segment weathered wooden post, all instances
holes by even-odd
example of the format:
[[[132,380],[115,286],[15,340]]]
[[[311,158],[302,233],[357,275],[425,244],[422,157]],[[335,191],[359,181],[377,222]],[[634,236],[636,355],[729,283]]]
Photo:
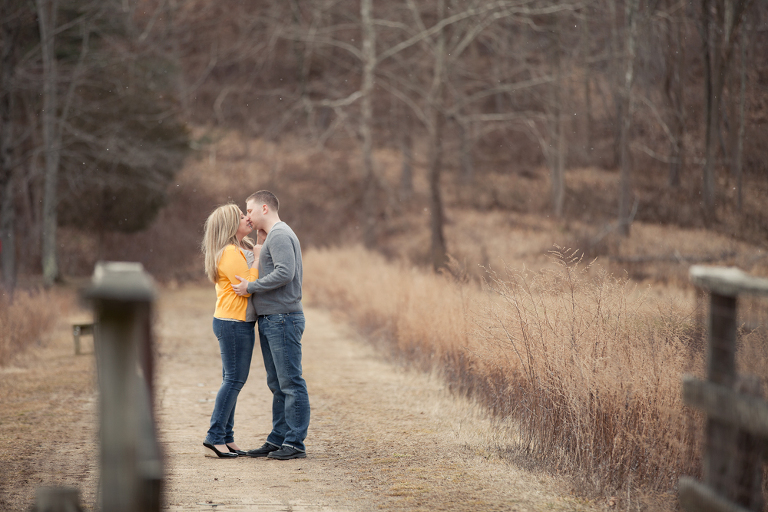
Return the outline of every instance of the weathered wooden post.
[[[82,512],[83,510],[79,502],[79,490],[75,488],[65,487],[37,487],[36,492],[35,503],[31,512]]]
[[[707,415],[705,435],[704,484],[687,477],[681,478],[679,487],[680,501],[684,509],[691,511],[707,510],[716,511],[762,510],[763,500],[761,491],[763,439],[768,438],[768,404],[759,399],[759,381],[749,377],[738,378],[735,367],[738,296],[742,294],[768,295],[768,280],[752,277],[737,269],[694,266],[689,270],[692,284],[710,292],[710,306],[708,327],[709,335],[707,354],[707,381],[701,381],[689,376],[683,378],[683,399],[686,404],[702,409]]]
[[[138,263],[110,263],[97,263],[91,286],[84,292],[84,297],[92,301],[94,310],[96,350],[100,396],[100,417],[101,461],[100,485],[101,509],[107,512],[159,511],[161,503],[162,465],[154,424],[152,385],[151,307],[155,297],[155,289],[151,278]]]

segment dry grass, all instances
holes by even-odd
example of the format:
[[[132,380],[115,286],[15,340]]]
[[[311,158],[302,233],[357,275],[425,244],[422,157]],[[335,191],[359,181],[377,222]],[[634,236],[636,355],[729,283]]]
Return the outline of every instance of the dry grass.
[[[17,290],[12,299],[4,294],[0,295],[0,350],[0,366],[7,365],[15,355],[25,350],[34,344],[42,344],[42,335],[48,331],[53,326],[61,311],[63,299],[56,292],[33,290]]]
[[[360,248],[309,250],[304,258],[307,302],[337,309],[378,340],[387,340],[396,356],[442,372],[451,387],[484,403],[500,418],[499,427],[510,432],[507,454],[519,459],[536,460],[580,478],[587,489],[609,495],[621,489],[671,492],[680,474],[699,474],[698,423],[680,401],[680,380],[682,372],[702,373],[703,355],[691,338],[694,331],[694,301],[665,298],[611,275],[596,266],[584,265],[569,252],[556,253],[552,264],[536,271],[507,268],[501,273],[488,272],[485,287],[447,275],[434,275],[404,263],[393,263]]]
[[[502,300],[488,309],[488,325],[482,330],[484,371],[498,385],[493,405],[503,416],[513,418],[520,428],[523,451],[584,477],[601,491],[612,491],[634,483],[659,491],[672,490],[680,474],[698,474],[696,429],[680,398],[680,379],[682,372],[702,373],[702,353],[691,350],[694,327],[693,307],[652,299],[625,279],[617,279],[603,270],[581,264],[572,252],[556,252],[557,268],[535,273],[508,269],[502,274],[489,274],[490,290]]]

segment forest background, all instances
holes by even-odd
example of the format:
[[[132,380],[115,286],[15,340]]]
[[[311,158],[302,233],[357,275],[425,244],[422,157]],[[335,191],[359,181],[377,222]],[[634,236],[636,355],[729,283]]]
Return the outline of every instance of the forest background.
[[[90,275],[98,259],[139,261],[163,284],[201,280],[199,245],[203,221],[216,204],[241,201],[255,189],[272,189],[281,200],[281,216],[295,229],[315,265],[314,301],[346,309],[353,320],[421,364],[441,366],[459,391],[484,397],[494,412],[514,419],[525,434],[523,451],[612,490],[631,484],[668,492],[681,472],[695,473],[698,455],[694,421],[680,422],[679,372],[701,368],[690,306],[675,317],[663,316],[660,298],[646,324],[616,324],[603,314],[605,296],[632,314],[649,309],[626,290],[629,283],[664,284],[685,295],[688,263],[735,264],[755,274],[768,275],[768,212],[768,3],[751,0],[600,0],[568,3],[540,0],[408,0],[388,2],[333,0],[246,1],[110,0],[7,0],[0,5],[0,247],[4,310],[10,311],[12,293]],[[571,356],[556,359],[546,348],[579,325],[599,362],[622,341],[655,358],[671,349],[666,391],[636,388],[637,409],[632,409],[617,377],[597,385],[583,374],[574,383]],[[587,317],[570,316],[540,333],[541,347],[525,346],[526,359],[493,366],[495,350],[519,352],[522,335],[477,332],[468,318],[477,312],[481,288],[496,295],[484,313],[527,334],[539,311],[567,311],[563,288]],[[436,297],[459,297],[455,313],[464,320],[435,325],[432,332],[406,321],[424,289]],[[651,416],[665,419],[670,438],[653,434],[663,426],[643,423],[656,392],[668,398]],[[527,300],[534,317],[505,318],[492,305],[518,307]],[[384,292],[411,298],[397,307],[368,299]],[[425,296],[423,315],[454,310]],[[593,385],[606,386],[615,402],[596,403]],[[529,410],[570,411],[557,418],[524,414]],[[554,264],[545,258],[553,243],[579,252],[556,249]],[[503,341],[470,351],[475,339]],[[606,375],[604,363],[594,363],[593,375]],[[679,459],[664,457],[671,446],[679,448]],[[598,258],[603,270],[578,263]],[[561,391],[575,386],[585,392],[577,397]],[[626,377],[639,359],[624,360]],[[599,331],[589,318],[606,318]],[[542,385],[541,375],[561,375]],[[456,330],[436,336],[448,323]]]

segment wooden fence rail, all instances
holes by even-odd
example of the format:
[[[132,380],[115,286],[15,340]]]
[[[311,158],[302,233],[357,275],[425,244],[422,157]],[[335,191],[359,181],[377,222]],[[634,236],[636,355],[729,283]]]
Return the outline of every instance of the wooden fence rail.
[[[707,357],[707,381],[702,381],[690,376],[683,377],[683,402],[706,413],[703,484],[689,477],[682,477],[679,484],[679,497],[681,505],[687,511],[710,511],[714,512],[739,511],[762,511],[764,503],[762,488],[765,441],[768,437],[768,403],[760,398],[761,386],[758,377],[738,375],[735,367],[737,332],[737,308],[739,295],[757,295],[768,296],[768,279],[753,277],[737,269],[694,266],[690,269],[691,282],[710,294]]]

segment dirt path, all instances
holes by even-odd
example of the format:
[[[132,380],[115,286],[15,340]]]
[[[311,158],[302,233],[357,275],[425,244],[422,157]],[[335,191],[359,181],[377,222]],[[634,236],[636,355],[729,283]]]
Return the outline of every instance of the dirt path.
[[[426,510],[594,510],[595,506],[567,496],[566,489],[551,477],[516,469],[493,454],[501,440],[495,438],[489,423],[473,406],[449,396],[437,378],[401,370],[384,361],[373,348],[322,310],[308,309],[304,348],[304,372],[308,385],[312,410],[306,459],[283,461],[244,458],[220,460],[203,457],[201,446],[221,377],[219,349],[211,331],[212,292],[206,287],[162,292],[159,303],[157,328],[159,353],[157,389],[160,435],[167,454],[167,510],[314,511]],[[14,368],[0,371],[2,417],[0,441],[0,510],[25,510],[31,503],[36,485],[73,485],[80,488],[84,504],[91,510],[96,500],[98,450],[96,440],[92,358],[72,355],[71,339],[56,335],[44,350],[34,351]],[[236,440],[244,448],[260,447],[270,429],[270,396],[257,350],[248,382],[240,395],[236,416]],[[50,455],[45,457],[26,451],[30,445]],[[25,450],[14,450],[21,441]]]

